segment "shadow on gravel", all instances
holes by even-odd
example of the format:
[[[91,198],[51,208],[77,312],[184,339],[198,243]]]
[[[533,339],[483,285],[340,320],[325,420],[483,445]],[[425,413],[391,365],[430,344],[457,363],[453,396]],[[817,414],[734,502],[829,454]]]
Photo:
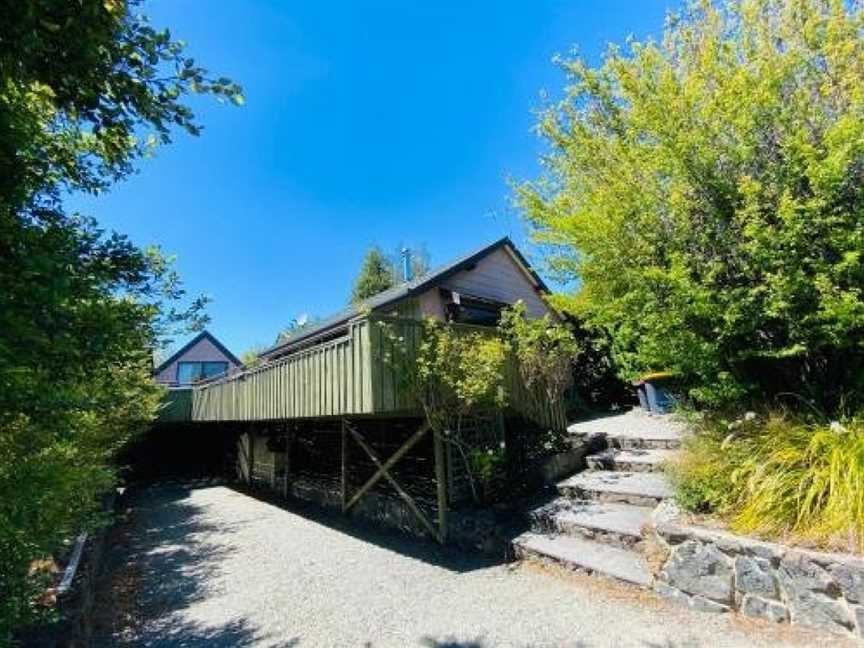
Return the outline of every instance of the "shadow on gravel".
[[[268,634],[263,633],[250,626],[245,620],[239,620],[218,626],[207,626],[191,623],[172,623],[169,628],[162,629],[157,637],[148,632],[136,637],[128,643],[136,645],[142,644],[149,647],[170,648],[228,648],[266,645],[270,648],[293,648],[300,645],[300,638],[294,638],[282,641],[278,641]]]
[[[178,612],[212,595],[213,583],[217,583],[222,559],[232,550],[211,541],[222,534],[230,533],[235,525],[214,523],[200,508],[187,500],[192,488],[176,485],[163,485],[141,490],[129,495],[128,508],[109,539],[111,546],[97,605],[97,645],[200,646],[246,646],[261,640],[242,620],[215,627],[201,627],[179,621]]]
[[[260,490],[252,490],[240,484],[225,484],[228,488],[274,507],[297,515],[338,532],[414,559],[454,572],[463,573],[495,566],[508,562],[504,553],[499,557],[492,557],[466,551],[450,545],[442,546],[430,539],[423,539],[398,530],[384,527],[362,519],[347,516],[314,504],[293,499],[289,501],[269,492]]]

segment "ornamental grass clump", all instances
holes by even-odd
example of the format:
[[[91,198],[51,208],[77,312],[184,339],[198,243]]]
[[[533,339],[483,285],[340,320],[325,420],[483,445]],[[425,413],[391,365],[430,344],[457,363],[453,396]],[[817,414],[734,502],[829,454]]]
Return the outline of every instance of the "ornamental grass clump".
[[[864,423],[859,419],[816,424],[796,420],[782,414],[771,414],[765,419],[754,416],[725,425],[717,421],[710,423],[685,445],[680,458],[670,469],[678,487],[678,502],[688,510],[718,514],[734,531],[815,545],[829,549],[864,552]]]

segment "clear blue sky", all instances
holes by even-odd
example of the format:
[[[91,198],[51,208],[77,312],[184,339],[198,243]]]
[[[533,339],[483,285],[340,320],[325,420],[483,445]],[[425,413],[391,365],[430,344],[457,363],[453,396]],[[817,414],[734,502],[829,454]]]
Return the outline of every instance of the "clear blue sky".
[[[189,292],[212,295],[210,330],[237,354],[254,345],[269,344],[288,320],[302,313],[324,316],[344,306],[364,252],[373,243],[391,251],[402,243],[426,246],[434,266],[506,234],[512,236],[543,269],[511,204],[507,180],[537,177],[543,144],[531,131],[543,91],[560,97],[565,77],[550,60],[575,48],[595,63],[608,43],[660,34],[665,13],[675,0],[612,0],[493,2],[316,2],[277,0],[152,0],[141,7],[156,27],[169,27],[173,35],[188,42],[188,52],[215,74],[229,76],[243,85],[247,104],[237,109],[203,97],[191,100],[205,129],[200,138],[178,135],[174,143],[143,163],[139,174],[95,200],[74,199],[72,205],[97,217],[105,226],[128,234],[139,244],[157,243],[177,258],[176,266]]]

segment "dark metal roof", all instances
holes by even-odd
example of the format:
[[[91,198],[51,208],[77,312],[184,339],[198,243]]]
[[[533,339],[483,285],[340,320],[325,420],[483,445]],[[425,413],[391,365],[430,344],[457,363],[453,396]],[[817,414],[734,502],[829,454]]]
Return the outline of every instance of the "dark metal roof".
[[[208,330],[203,330],[167,359],[163,362],[153,371],[154,375],[159,373],[183,355],[187,351],[196,345],[197,343],[206,338],[221,352],[235,364],[242,367],[243,363],[214,336]]]
[[[327,333],[330,329],[334,329],[345,324],[351,319],[366,311],[373,311],[384,307],[402,299],[422,293],[435,284],[453,275],[474,265],[477,261],[500,248],[507,247],[511,250],[525,269],[536,283],[538,288],[545,293],[549,292],[548,287],[533,269],[527,260],[508,237],[504,237],[486,246],[452,261],[408,282],[404,282],[369,298],[357,305],[353,305],[302,330],[288,340],[277,344],[261,353],[261,357],[268,358],[288,350],[306,340]]]

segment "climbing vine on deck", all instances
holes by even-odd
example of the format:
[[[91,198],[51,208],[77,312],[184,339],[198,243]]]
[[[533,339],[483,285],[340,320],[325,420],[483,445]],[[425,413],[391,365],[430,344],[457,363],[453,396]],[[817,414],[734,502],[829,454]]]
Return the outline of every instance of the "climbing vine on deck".
[[[478,447],[464,439],[463,424],[473,415],[502,408],[508,403],[505,382],[506,343],[493,330],[465,329],[430,319],[421,322],[419,342],[415,345],[397,332],[397,327],[387,321],[378,323],[392,351],[385,359],[392,366],[407,392],[422,410],[433,432],[453,447],[465,464],[474,498],[479,499],[479,483],[490,481],[503,462],[504,453],[501,447]]]

